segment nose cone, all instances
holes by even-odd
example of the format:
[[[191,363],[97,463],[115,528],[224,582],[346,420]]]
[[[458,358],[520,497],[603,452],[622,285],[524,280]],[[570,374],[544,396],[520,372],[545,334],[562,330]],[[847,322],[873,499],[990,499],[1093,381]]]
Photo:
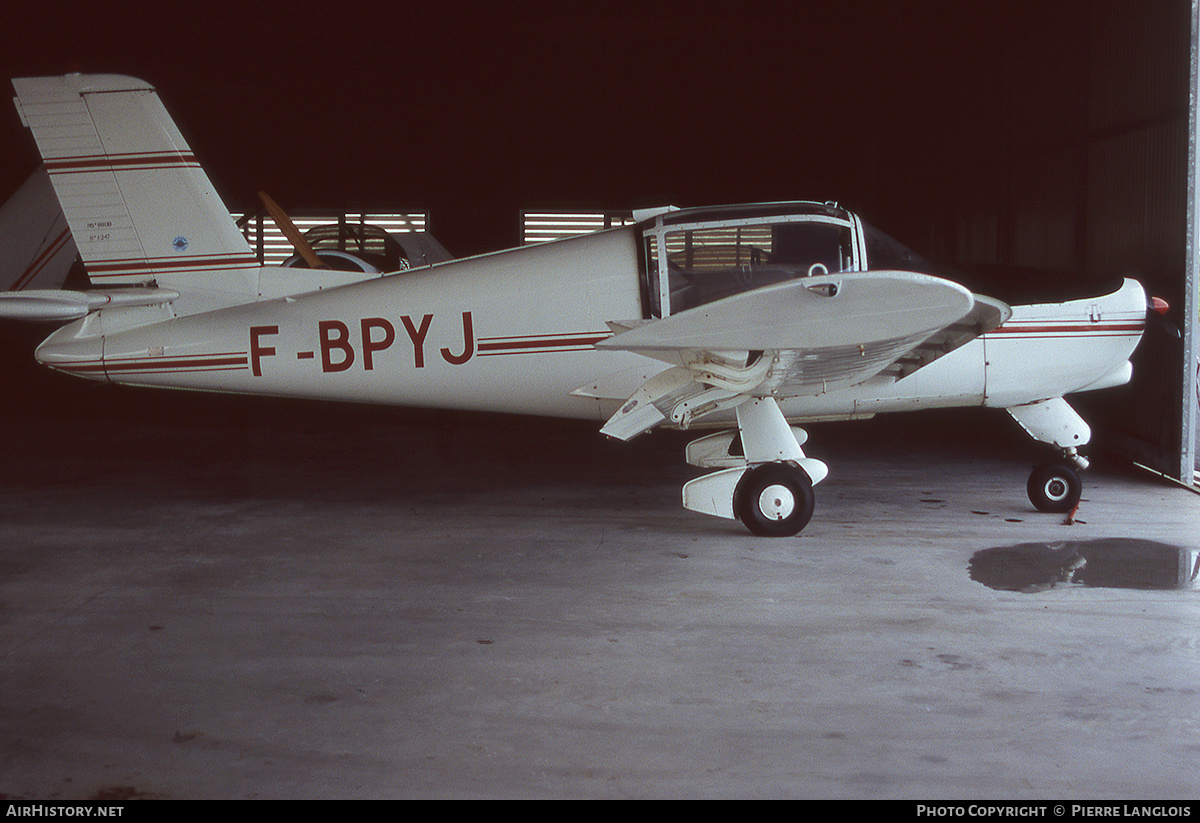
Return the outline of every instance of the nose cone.
[[[85,321],[79,321],[59,329],[39,345],[35,352],[36,360],[50,368],[81,377],[104,381],[108,378],[102,361],[103,351],[103,339],[100,335],[90,336],[80,336]]]
[[[1155,296],[1151,298],[1149,308],[1151,309],[1160,315],[1166,315],[1170,307],[1167,301],[1159,297]]]

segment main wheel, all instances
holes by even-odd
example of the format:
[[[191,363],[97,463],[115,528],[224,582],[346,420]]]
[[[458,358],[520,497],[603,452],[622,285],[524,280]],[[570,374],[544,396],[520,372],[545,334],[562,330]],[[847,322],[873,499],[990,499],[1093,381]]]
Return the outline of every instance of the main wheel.
[[[1061,513],[1070,511],[1079,503],[1082,492],[1082,485],[1078,472],[1071,466],[1064,463],[1047,463],[1035,466],[1027,481],[1027,491],[1030,500],[1039,511]]]
[[[735,514],[752,533],[760,536],[791,537],[800,532],[811,519],[815,506],[815,496],[810,479],[802,468],[781,462],[772,462],[753,467],[744,473],[735,488],[733,502]]]

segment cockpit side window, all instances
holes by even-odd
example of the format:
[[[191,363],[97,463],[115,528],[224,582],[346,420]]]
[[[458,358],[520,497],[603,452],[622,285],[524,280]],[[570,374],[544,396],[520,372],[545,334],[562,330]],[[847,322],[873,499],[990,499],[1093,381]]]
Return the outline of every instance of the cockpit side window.
[[[850,269],[850,231],[848,227],[824,223],[788,223],[775,225],[773,229],[773,257],[776,263],[805,267],[807,274],[820,274],[822,266],[826,272],[838,272]]]
[[[846,224],[811,220],[740,225],[694,225],[664,232],[661,250],[649,237],[646,258],[651,277],[648,292],[651,299],[651,314],[659,317],[661,258],[665,258],[669,289],[669,312],[673,313],[784,280],[851,269],[851,229]]]

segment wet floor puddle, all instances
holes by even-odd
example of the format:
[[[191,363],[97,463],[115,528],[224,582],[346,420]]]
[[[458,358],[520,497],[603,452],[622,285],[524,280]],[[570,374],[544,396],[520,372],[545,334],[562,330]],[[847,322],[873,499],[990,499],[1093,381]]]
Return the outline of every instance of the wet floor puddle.
[[[1067,585],[1146,590],[1199,589],[1200,550],[1135,538],[1109,538],[1103,539],[1046,543],[1026,543],[982,550],[975,553],[968,564],[972,580],[997,590],[1031,592]]]

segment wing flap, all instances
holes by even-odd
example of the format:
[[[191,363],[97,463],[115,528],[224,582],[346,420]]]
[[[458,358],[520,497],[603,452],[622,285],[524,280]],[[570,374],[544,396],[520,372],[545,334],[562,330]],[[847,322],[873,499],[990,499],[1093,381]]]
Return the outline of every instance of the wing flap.
[[[630,398],[634,392],[648,380],[665,370],[665,367],[657,363],[626,369],[607,375],[575,389],[571,393],[572,395],[592,398],[624,401]]]
[[[1012,314],[1011,306],[995,299],[976,294],[974,307],[966,316],[935,333],[912,350],[900,358],[883,372],[899,379],[905,377],[976,338],[993,330],[1008,320]]]
[[[684,367],[675,367],[666,370],[646,380],[629,399],[606,423],[601,432],[609,436],[625,440],[652,428],[667,419],[670,409],[686,395],[698,389],[691,372]]]

